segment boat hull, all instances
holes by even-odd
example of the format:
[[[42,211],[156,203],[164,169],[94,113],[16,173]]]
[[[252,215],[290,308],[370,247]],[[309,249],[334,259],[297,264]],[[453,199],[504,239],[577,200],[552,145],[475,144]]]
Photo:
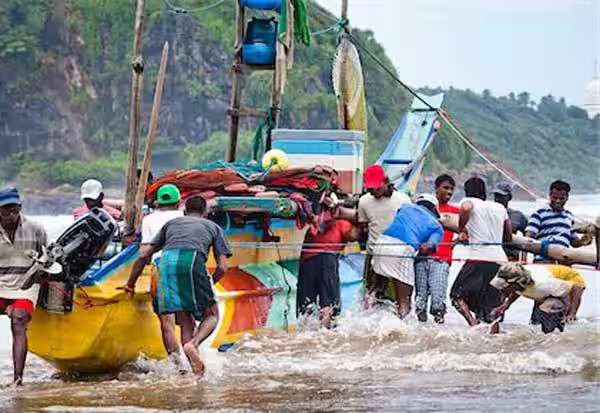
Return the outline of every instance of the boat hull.
[[[158,320],[153,310],[150,294],[150,282],[153,269],[147,266],[137,283],[135,297],[130,297],[117,288],[127,281],[134,261],[138,256],[137,247],[129,247],[85,280],[79,288],[75,290],[73,311],[67,314],[50,313],[40,308],[36,308],[28,333],[30,350],[64,372],[91,373],[109,372],[120,368],[123,364],[135,360],[140,354],[159,359],[166,356],[162,343]],[[229,240],[232,244],[234,254],[230,261],[231,267],[220,281],[214,286],[220,314],[218,326],[207,342],[211,347],[218,348],[230,345],[245,334],[272,328],[291,329],[295,323],[296,282],[299,250],[285,246],[301,245],[305,231],[296,229],[294,221],[283,221],[272,224],[273,234],[280,238],[280,242],[268,248],[259,248],[255,242],[261,241],[262,231],[255,228],[231,229],[227,231]],[[216,267],[212,256],[207,264],[209,269]]]

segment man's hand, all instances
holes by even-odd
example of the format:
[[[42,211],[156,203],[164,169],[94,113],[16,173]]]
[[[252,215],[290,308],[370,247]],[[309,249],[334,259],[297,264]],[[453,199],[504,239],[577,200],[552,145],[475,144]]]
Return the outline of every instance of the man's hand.
[[[135,286],[124,285],[116,288],[117,290],[121,290],[128,294],[131,297],[133,297],[135,293]]]
[[[573,323],[577,321],[577,319],[576,314],[574,314],[570,313],[566,315],[565,321],[568,323]]]
[[[497,319],[503,316],[507,309],[507,307],[503,304],[491,310],[490,314],[491,318],[496,319]]]
[[[422,255],[429,255],[434,253],[436,248],[435,247],[434,245],[427,243],[425,243],[421,245],[419,249],[419,253]]]

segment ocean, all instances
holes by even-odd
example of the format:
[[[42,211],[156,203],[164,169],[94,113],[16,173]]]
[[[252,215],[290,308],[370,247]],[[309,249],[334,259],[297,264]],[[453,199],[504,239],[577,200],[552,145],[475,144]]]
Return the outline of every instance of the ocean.
[[[5,317],[0,322],[0,404],[3,412],[39,411],[48,412],[104,412],[223,411],[230,412],[275,411],[488,411],[532,411],[596,412],[600,403],[600,272],[590,270],[584,272],[588,284],[578,321],[561,334],[556,333],[545,335],[527,323],[531,309],[531,302],[521,298],[508,312],[500,335],[490,336],[485,326],[468,328],[451,307],[445,325],[421,324],[412,316],[402,322],[387,310],[363,311],[343,315],[336,330],[328,331],[312,327],[293,333],[274,331],[256,337],[248,335],[225,354],[203,348],[208,373],[201,379],[178,375],[168,363],[142,358],[127,366],[116,377],[79,381],[54,378],[55,370],[42,360],[31,354],[28,359],[24,387],[11,387],[10,328]],[[568,207],[575,213],[593,218],[600,214],[600,195],[573,197]],[[36,217],[54,236],[71,222],[71,217]],[[514,206],[529,212],[536,208],[534,203],[520,203]],[[453,266],[452,278],[459,269]]]

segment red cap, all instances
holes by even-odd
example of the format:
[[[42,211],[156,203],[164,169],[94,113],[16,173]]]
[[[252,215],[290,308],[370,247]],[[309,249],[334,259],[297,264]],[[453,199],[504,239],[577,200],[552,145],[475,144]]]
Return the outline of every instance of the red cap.
[[[366,189],[376,189],[382,187],[385,183],[386,179],[386,175],[384,170],[382,166],[378,165],[371,165],[366,168],[364,173],[363,182],[363,187]]]

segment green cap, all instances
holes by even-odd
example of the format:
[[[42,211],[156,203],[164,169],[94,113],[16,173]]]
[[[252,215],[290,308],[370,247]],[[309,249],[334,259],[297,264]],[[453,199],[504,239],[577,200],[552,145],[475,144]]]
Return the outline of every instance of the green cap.
[[[170,205],[178,203],[180,201],[181,197],[179,189],[173,184],[165,184],[158,189],[157,194],[157,201],[158,205]]]

